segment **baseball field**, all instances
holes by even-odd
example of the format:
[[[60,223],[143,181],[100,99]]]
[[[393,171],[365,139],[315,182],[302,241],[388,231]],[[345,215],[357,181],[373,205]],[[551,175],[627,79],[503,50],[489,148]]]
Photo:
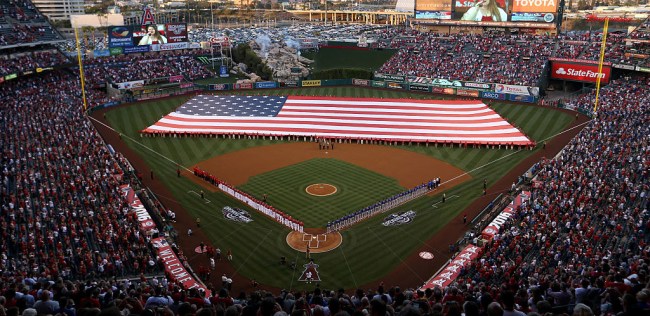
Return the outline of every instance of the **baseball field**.
[[[382,281],[393,282],[404,287],[422,285],[449,257],[448,244],[462,236],[458,232],[468,229],[457,219],[466,213],[472,219],[481,209],[467,209],[478,200],[485,204],[508,189],[494,185],[523,162],[530,164],[531,158],[550,149],[518,150],[410,145],[337,144],[333,150],[320,150],[314,142],[212,137],[143,137],[138,133],[186,101],[188,96],[120,106],[94,115],[109,124],[114,131],[100,125],[99,130],[113,147],[124,154],[144,176],[143,182],[156,193],[161,202],[177,213],[181,247],[195,269],[207,265],[207,258],[192,251],[201,241],[233,254],[233,261],[222,260],[212,273],[211,280],[218,286],[223,273],[232,278],[236,289],[247,289],[251,278],[268,287],[292,289],[313,288],[315,284],[298,281],[307,261],[306,254],[289,246],[286,240],[289,230],[215,189],[189,172],[193,167],[198,166],[234,186],[304,222],[310,233],[322,230],[329,221],[436,177],[441,177],[442,185],[432,193],[342,231],[340,245],[328,251],[311,253],[311,257],[318,266],[319,285],[326,288],[341,287],[351,289],[374,285]],[[560,148],[559,140],[551,138],[576,123],[572,114],[548,108],[510,103],[492,103],[492,108],[539,144],[546,142]],[[282,95],[316,95],[384,98],[437,98],[433,95],[345,86],[341,87],[237,91],[238,94]],[[416,214],[407,224],[388,226],[381,225],[388,215],[412,210]],[[226,218],[221,210],[227,206],[247,211],[253,221],[246,223]],[[417,256],[422,250],[432,253],[434,257],[425,259]],[[325,241],[314,233],[314,245]],[[487,195],[483,196],[483,181],[488,183]],[[185,233],[189,226],[195,231],[191,237]],[[280,257],[287,258],[287,264],[280,264]],[[197,216],[201,221],[200,228],[194,223]],[[314,194],[318,189],[325,190],[323,194]],[[441,203],[443,191],[446,196],[445,202]],[[177,167],[183,171],[177,177]]]

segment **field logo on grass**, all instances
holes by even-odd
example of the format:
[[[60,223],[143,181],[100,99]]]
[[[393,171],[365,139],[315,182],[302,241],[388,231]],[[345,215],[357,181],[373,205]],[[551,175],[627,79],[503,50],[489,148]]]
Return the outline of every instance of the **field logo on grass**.
[[[401,225],[409,223],[413,220],[416,215],[416,212],[412,210],[408,210],[410,211],[399,213],[395,213],[390,215],[385,218],[382,224],[383,225],[388,227],[389,226],[394,226]]]
[[[319,276],[319,272],[317,271],[318,265],[314,263],[313,262],[313,261],[303,265],[305,269],[304,270],[298,280],[299,281],[308,282],[306,283],[316,282],[320,282],[321,280]]]
[[[253,221],[253,220],[248,212],[242,209],[227,206],[222,209],[223,217],[229,220],[234,221],[246,223],[249,223]]]

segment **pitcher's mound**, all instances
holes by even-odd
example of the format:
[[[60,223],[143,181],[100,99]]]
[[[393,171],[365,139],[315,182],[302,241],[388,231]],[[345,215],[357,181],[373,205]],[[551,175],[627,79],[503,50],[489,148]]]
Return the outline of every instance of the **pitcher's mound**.
[[[322,183],[319,183],[315,184],[308,185],[306,189],[305,189],[308,194],[315,196],[327,196],[335,194],[338,190],[336,186],[329,184]]]
[[[308,244],[309,246],[310,253],[321,253],[333,250],[340,246],[342,243],[342,236],[339,232],[318,234],[304,233],[293,231],[286,236],[287,244],[294,249],[301,252],[306,252]]]

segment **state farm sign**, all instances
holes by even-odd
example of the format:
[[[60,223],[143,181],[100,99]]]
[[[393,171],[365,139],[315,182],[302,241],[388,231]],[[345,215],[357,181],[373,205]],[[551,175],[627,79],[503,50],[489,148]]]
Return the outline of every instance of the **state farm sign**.
[[[596,83],[598,76],[598,65],[592,64],[576,64],[560,62],[556,62],[552,62],[551,78],[574,81],[580,81]],[[611,75],[611,66],[602,66],[602,72],[600,75],[601,79],[601,83],[608,83]]]

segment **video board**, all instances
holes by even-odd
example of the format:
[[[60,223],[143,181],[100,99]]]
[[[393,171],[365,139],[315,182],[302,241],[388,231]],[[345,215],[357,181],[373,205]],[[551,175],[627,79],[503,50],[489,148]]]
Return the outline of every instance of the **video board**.
[[[495,22],[530,22],[551,23],[555,21],[557,9],[558,0],[416,0],[415,11],[415,19],[431,19],[455,21],[468,22],[490,22],[488,24]]]
[[[109,39],[109,48],[113,48],[122,47],[125,51],[140,52],[149,51],[147,47],[155,45],[157,49],[166,50],[167,47],[180,47],[179,43],[185,43],[185,47],[188,41],[187,34],[187,25],[184,23],[168,23],[166,24],[158,24],[123,26],[111,26],[108,31]]]

